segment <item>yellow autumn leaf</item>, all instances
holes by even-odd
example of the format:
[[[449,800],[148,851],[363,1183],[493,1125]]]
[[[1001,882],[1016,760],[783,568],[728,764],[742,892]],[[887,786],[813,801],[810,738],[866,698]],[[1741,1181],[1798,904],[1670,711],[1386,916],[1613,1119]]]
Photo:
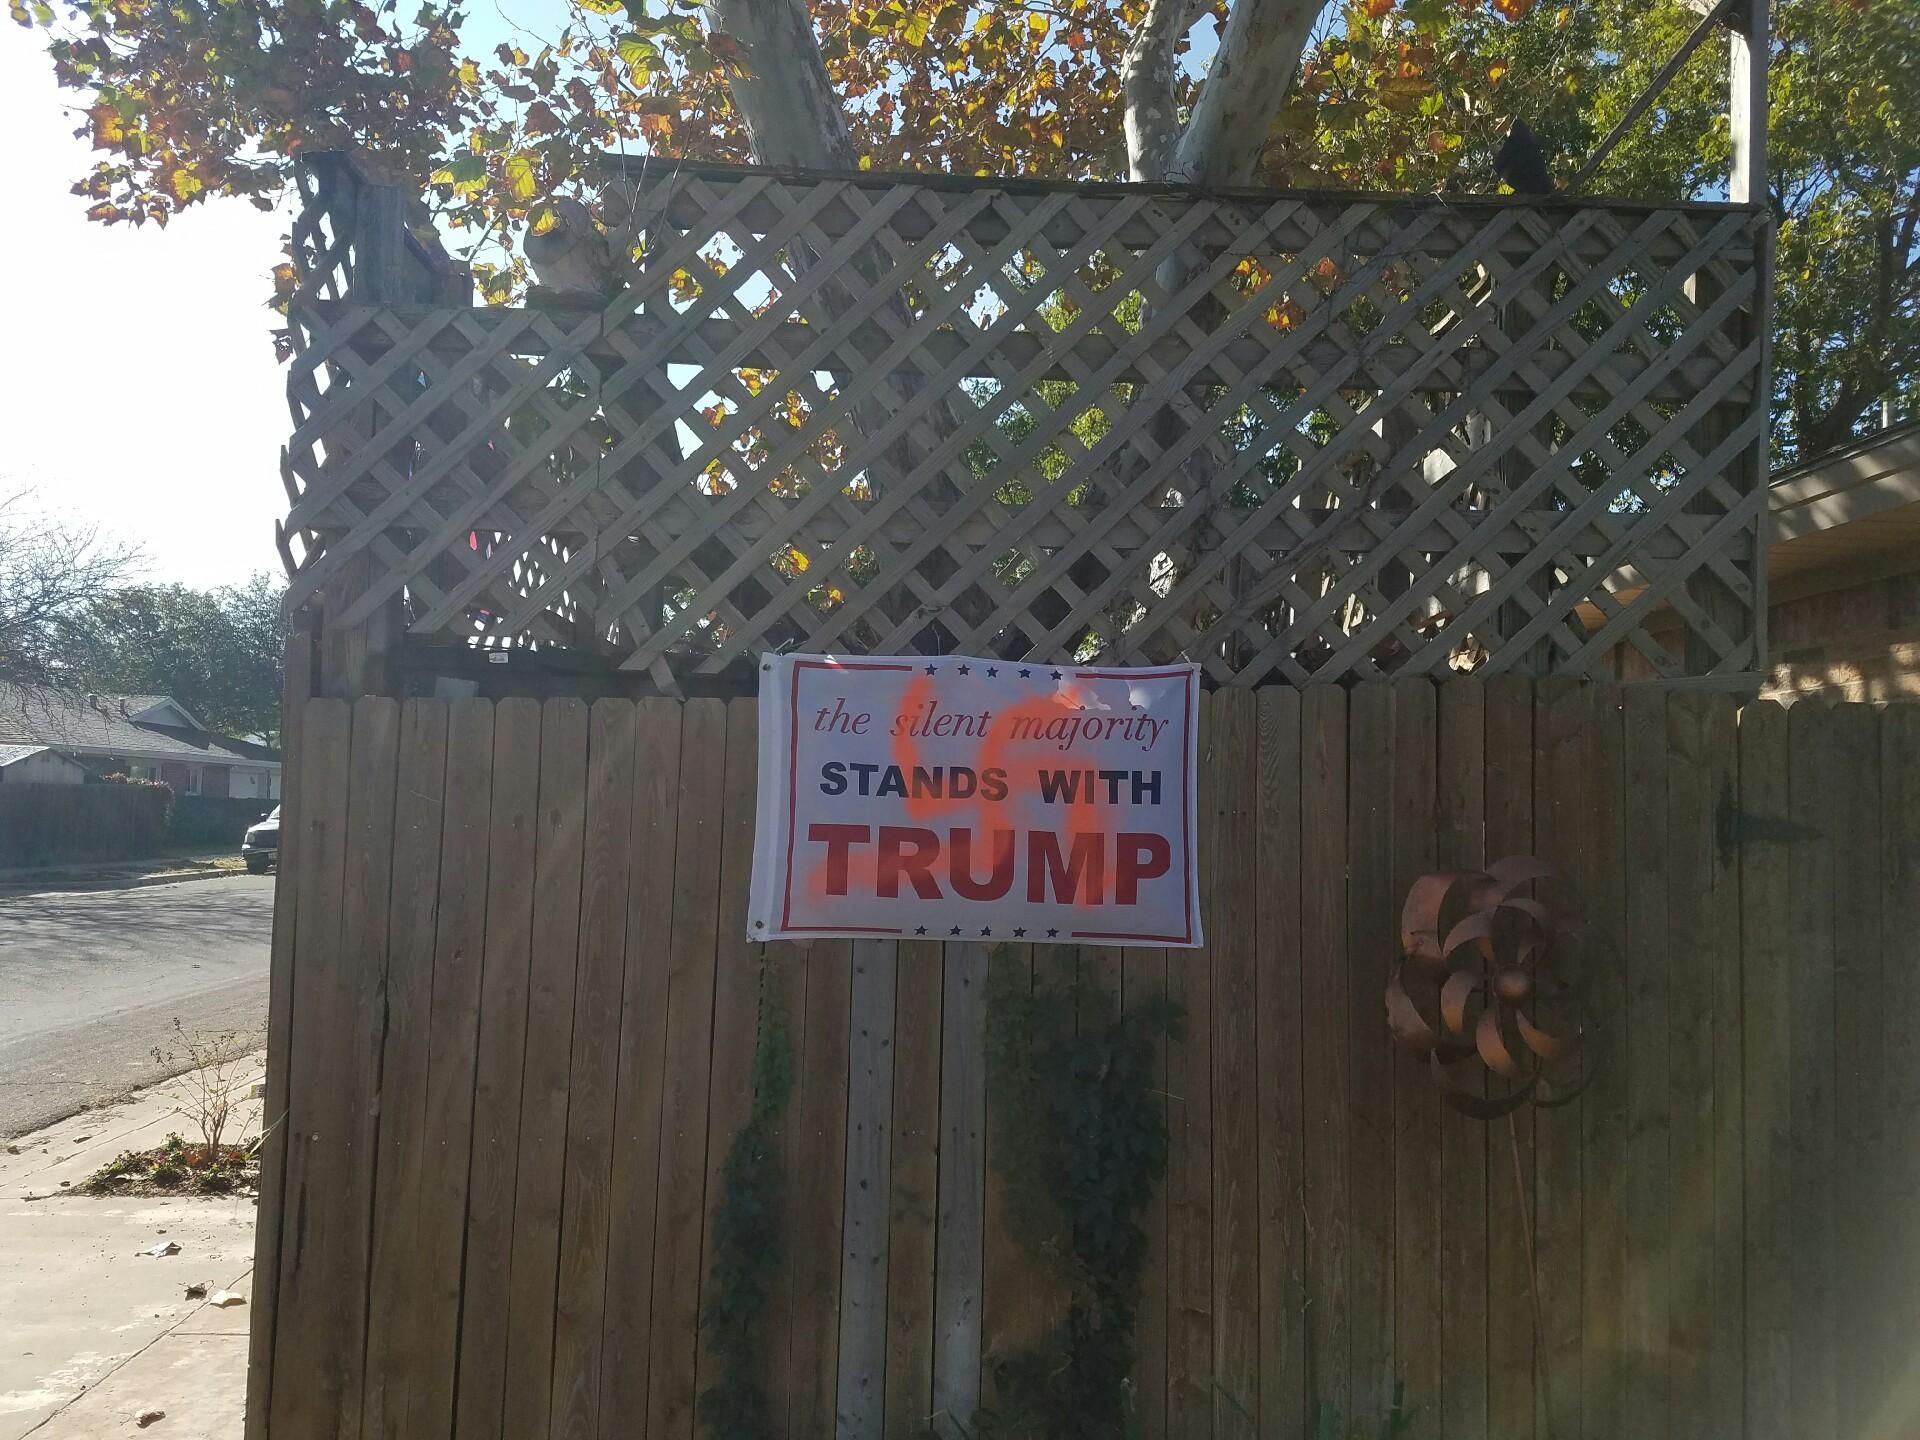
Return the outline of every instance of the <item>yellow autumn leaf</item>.
[[[538,192],[537,175],[533,161],[524,153],[516,153],[506,160],[503,172],[510,192],[516,199],[531,200]]]
[[[1030,31],[1036,35],[1043,35],[1048,31],[1050,22],[1046,16],[1036,13],[1028,13],[1028,24]]]
[[[1503,60],[1496,60],[1487,68],[1487,78],[1490,84],[1498,84],[1509,72],[1509,64]]]
[[[783,559],[787,568],[793,573],[803,573],[810,568],[810,561],[808,556],[796,547],[788,546],[783,553]]]

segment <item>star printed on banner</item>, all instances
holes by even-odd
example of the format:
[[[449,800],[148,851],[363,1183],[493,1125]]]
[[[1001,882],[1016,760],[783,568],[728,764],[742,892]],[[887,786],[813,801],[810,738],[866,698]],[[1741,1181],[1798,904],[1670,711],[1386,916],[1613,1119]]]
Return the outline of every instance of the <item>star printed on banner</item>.
[[[1058,933],[1059,933],[1057,928],[1049,928],[1046,932],[1049,938],[1057,937]]]
[[[1062,677],[1062,672],[1056,669],[1051,672],[1051,678],[1056,681],[1060,680]]]
[[[1031,674],[1031,669],[1022,667],[1018,673],[1020,678],[1030,678]]]
[[[914,934],[923,936],[927,934],[927,928],[925,925],[916,927]]]
[[[950,928],[950,936],[959,936],[961,933],[961,927],[957,925]]]
[[[985,674],[990,678],[996,678],[999,674],[997,667],[989,666]]]
[[[958,667],[958,673],[963,676],[970,674],[970,666],[963,664]]]
[[[1013,936],[1017,938],[1025,936],[1026,932],[1025,928],[1021,927],[1016,927],[1013,931]]]
[[[930,676],[937,673],[937,667],[929,663],[925,668],[925,673]]]
[[[981,934],[984,937],[990,937],[992,933],[990,926],[982,927]]]

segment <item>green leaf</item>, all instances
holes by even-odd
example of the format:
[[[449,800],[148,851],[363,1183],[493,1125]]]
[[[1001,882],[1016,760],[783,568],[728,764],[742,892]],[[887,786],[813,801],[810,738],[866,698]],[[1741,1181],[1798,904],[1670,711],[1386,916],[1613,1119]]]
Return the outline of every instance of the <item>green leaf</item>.
[[[616,51],[622,61],[632,70],[648,69],[660,62],[661,52],[652,41],[637,33],[630,33],[620,36],[616,43]]]
[[[901,32],[908,44],[917,48],[923,46],[930,28],[931,18],[923,11],[916,11],[907,20]]]

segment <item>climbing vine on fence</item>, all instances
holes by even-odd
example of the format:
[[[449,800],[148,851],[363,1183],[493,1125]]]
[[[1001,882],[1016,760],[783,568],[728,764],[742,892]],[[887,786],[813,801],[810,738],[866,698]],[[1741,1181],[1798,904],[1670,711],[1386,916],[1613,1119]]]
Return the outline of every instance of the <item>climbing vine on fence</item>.
[[[1110,1440],[1127,1432],[1136,1311],[1149,1242],[1141,1219],[1167,1168],[1168,1133],[1154,1070],[1155,1043],[1179,1032],[1183,1011],[1161,995],[1119,1011],[1112,997],[1082,980],[1064,985],[1033,977],[1010,947],[995,950],[987,994],[986,1045],[988,1100],[995,1167],[1004,1179],[1010,1225],[1023,1244],[1061,1266],[1071,1291],[1065,1328],[1034,1352],[1006,1357],[998,1364],[998,1403],[975,1414],[975,1434],[1044,1436],[1051,1440]]]
[[[702,1320],[718,1372],[699,1398],[700,1419],[713,1440],[777,1440],[762,1381],[767,1303],[773,1274],[780,1260],[782,1238],[777,1222],[781,1200],[781,1171],[776,1147],[778,1127],[793,1086],[791,1051],[778,961],[770,954],[761,960],[756,1044],[751,1067],[752,1103],[748,1118],[733,1139],[722,1168],[719,1197],[713,1215],[713,1248]]]

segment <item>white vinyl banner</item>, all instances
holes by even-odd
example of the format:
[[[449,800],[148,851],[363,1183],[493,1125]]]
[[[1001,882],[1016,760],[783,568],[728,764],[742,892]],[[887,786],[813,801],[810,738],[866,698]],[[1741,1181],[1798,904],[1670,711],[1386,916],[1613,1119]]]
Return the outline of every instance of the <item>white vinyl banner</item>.
[[[843,936],[1187,947],[1201,945],[1195,819],[1198,667],[1104,668],[953,656],[841,657],[764,655],[760,675],[759,784],[748,934],[755,941]]]

